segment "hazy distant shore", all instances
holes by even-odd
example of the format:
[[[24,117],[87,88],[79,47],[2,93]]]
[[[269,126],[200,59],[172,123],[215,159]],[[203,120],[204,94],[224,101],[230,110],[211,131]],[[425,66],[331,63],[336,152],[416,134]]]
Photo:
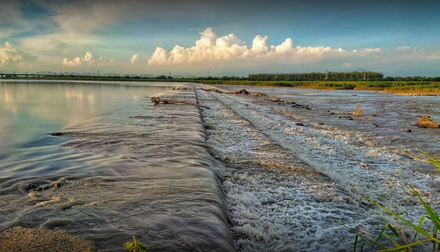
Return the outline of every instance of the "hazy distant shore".
[[[278,87],[283,87],[302,88],[324,90],[364,90],[383,91],[388,93],[392,93],[404,95],[425,96],[436,96],[440,95],[440,81],[405,81],[368,80],[356,81],[336,81],[332,80],[318,81],[289,81],[275,80],[265,81],[247,80],[247,78],[233,77],[229,79],[225,78],[210,77],[186,78],[175,78],[168,76],[161,76],[153,78],[147,78],[138,76],[134,77],[127,76],[121,77],[115,77],[93,76],[88,77],[68,76],[63,76],[49,77],[19,77],[5,78],[0,80],[46,80],[91,81],[113,81],[136,82],[191,82],[203,84],[214,85],[218,84],[229,85],[259,86]]]

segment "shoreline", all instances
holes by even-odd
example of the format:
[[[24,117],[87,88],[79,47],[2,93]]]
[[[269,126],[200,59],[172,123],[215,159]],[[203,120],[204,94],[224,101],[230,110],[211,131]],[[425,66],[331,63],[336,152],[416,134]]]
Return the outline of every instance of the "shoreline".
[[[384,92],[410,96],[440,96],[440,82],[430,81],[344,81],[258,81],[236,80],[207,80],[185,79],[172,78],[168,79],[156,79],[134,78],[101,78],[97,77],[91,78],[43,78],[29,78],[21,77],[23,78],[1,79],[0,80],[11,81],[43,81],[47,80],[54,81],[107,82],[146,82],[144,83],[158,82],[171,83],[169,82],[183,83],[195,83],[209,85],[222,85],[245,86],[275,87],[286,87],[304,89],[329,90],[351,90],[374,91]]]

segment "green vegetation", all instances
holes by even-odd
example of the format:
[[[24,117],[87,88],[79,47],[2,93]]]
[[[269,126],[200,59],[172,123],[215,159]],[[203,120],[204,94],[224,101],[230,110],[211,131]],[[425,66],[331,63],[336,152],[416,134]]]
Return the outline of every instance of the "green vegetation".
[[[317,72],[305,73],[283,74],[276,73],[269,74],[265,73],[261,74],[250,74],[247,80],[256,81],[411,81],[420,82],[418,81],[436,82],[440,81],[440,77],[424,77],[418,76],[410,77],[412,76],[404,77],[387,77],[383,78],[383,74],[381,73],[368,71],[360,72],[355,71],[353,72],[335,72],[321,73]]]
[[[286,87],[307,88],[325,90],[367,90],[382,91],[392,93],[404,93],[411,94],[432,95],[436,95],[440,94],[440,82],[432,82],[422,81],[418,82],[410,81],[260,81],[238,80],[193,80],[197,83],[210,84],[238,85],[261,86]]]
[[[154,82],[191,82],[207,84],[243,85],[256,86],[288,87],[305,88],[327,90],[371,90],[388,92],[393,93],[402,93],[426,95],[440,95],[440,77],[423,77],[419,76],[409,77],[383,77],[383,74],[375,72],[329,72],[327,73],[278,74],[251,74],[247,77],[226,76],[220,77],[214,77],[210,76],[206,77],[175,77],[162,75],[153,77],[130,75],[114,76],[101,76],[97,75],[91,76],[63,75],[54,74],[36,75],[30,74],[26,77],[22,75],[8,74],[3,74],[3,79],[42,80],[71,80],[94,81],[131,81]]]
[[[415,232],[414,233],[413,237],[407,237],[401,226],[391,224],[386,220],[384,219],[385,223],[378,236],[374,238],[366,231],[359,226],[360,232],[355,235],[355,238],[353,250],[354,252],[368,250],[368,251],[376,249],[378,251],[413,251],[417,245],[431,244],[433,252],[440,251],[440,239],[437,234],[440,227],[440,219],[436,212],[431,207],[427,205],[421,197],[419,191],[411,186],[412,190],[425,210],[428,215],[420,217],[418,224],[416,225],[407,220],[381,205],[369,199],[368,200],[398,220],[405,227]],[[430,159],[424,162],[430,163],[437,167],[436,171],[440,171],[440,162],[436,160],[425,152],[421,151]],[[426,219],[430,220],[431,225],[422,226]],[[357,232],[356,230],[348,228],[352,231]]]
[[[133,236],[133,242],[126,242],[124,245],[124,249],[125,249],[132,252],[146,252],[147,250],[147,248],[143,245],[141,243],[137,242],[135,236]]]
[[[428,163],[429,163],[435,166],[436,167],[435,171],[440,171],[440,162],[435,159],[431,156],[419,148],[418,148],[423,154],[429,158],[429,160],[423,162]],[[433,183],[434,179],[434,177],[433,175],[430,186],[432,188]]]
[[[323,80],[332,81],[357,81],[361,80],[380,81],[383,77],[383,73],[373,72],[356,72],[335,72],[321,73],[317,72],[305,73],[283,74],[250,74],[248,80],[266,81],[325,81]]]

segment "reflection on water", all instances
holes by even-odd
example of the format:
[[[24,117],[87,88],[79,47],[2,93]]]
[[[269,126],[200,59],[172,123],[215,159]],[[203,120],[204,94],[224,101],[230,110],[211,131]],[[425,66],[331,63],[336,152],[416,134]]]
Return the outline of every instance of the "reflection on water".
[[[152,85],[120,84],[56,82],[1,82],[0,87],[0,155],[1,159],[18,157],[22,153],[28,151],[29,146],[35,147],[49,145],[58,142],[46,136],[50,133],[60,131],[63,127],[107,114],[128,107],[132,107],[140,102],[139,95],[149,96],[165,90],[165,86]],[[18,174],[8,174],[14,176]]]
[[[62,229],[94,242],[100,251],[121,251],[124,242],[131,240],[133,235],[151,251],[232,251],[233,247],[229,231],[227,210],[217,170],[221,167],[206,151],[205,138],[198,108],[191,106],[184,107],[176,105],[155,106],[145,97],[154,96],[169,97],[195,103],[194,91],[170,92],[171,86],[191,85],[167,83],[163,86],[147,87],[143,84],[89,84],[69,83],[32,84],[6,83],[0,84],[0,117],[1,142],[0,152],[0,232],[7,228],[17,226],[51,229]],[[60,138],[48,134],[57,131],[64,133]]]

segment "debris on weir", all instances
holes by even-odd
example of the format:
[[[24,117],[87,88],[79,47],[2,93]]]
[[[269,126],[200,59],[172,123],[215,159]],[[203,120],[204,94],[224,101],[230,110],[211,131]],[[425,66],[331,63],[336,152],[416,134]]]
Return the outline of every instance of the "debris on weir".
[[[228,92],[220,90],[221,89],[213,88],[208,88],[210,89],[204,88],[199,88],[199,90],[203,90],[204,91],[220,93],[231,94],[250,94],[244,89],[237,91]]]
[[[434,122],[430,116],[428,115],[420,115],[417,124],[415,125],[421,128],[439,128],[440,126],[438,123]]]
[[[179,103],[184,104],[191,105],[199,107],[201,107],[205,108],[210,109],[209,107],[194,103],[187,102],[183,101],[173,100],[161,99],[158,97],[151,97],[151,102],[155,105],[160,104],[158,103],[168,104]]]

